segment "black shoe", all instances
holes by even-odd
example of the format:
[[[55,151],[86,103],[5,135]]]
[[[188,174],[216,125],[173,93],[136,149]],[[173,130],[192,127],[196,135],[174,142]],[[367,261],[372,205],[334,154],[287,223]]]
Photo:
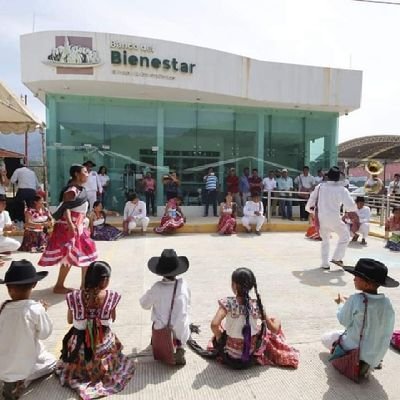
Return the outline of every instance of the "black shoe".
[[[365,245],[363,246],[367,245],[367,243],[365,239],[362,239],[361,244],[361,245]]]
[[[185,352],[186,351],[182,348],[177,348],[176,352],[175,353],[175,364],[178,365],[186,365]]]
[[[5,400],[15,400],[19,399],[25,389],[23,380],[15,382],[4,382],[3,387],[3,396]]]
[[[256,235],[260,236],[261,234],[261,232],[256,230],[256,232],[255,230]]]

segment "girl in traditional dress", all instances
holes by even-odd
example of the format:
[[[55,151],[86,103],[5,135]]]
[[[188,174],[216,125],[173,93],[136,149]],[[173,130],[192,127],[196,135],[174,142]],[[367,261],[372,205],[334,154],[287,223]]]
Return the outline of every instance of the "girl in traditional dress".
[[[84,225],[84,221],[88,208],[88,200],[85,188],[82,185],[88,180],[88,173],[86,168],[82,165],[75,164],[70,167],[70,180],[68,184],[62,191],[60,195],[61,204],[53,215],[55,222],[54,229],[49,239],[48,244],[38,263],[41,266],[51,266],[61,263],[58,278],[55,286],[52,292],[63,294],[67,293],[72,290],[65,287],[64,283],[70,269],[71,265],[79,266],[82,270],[82,282],[81,287],[83,287],[84,279],[87,267],[91,262],[97,259],[97,255],[95,243],[90,238],[90,232]]]
[[[165,208],[164,215],[161,220],[159,226],[154,228],[154,232],[161,234],[168,233],[172,233],[183,226],[186,221],[185,217],[180,206],[183,200],[179,197],[177,197],[169,200]]]
[[[89,223],[91,234],[92,240],[105,241],[113,241],[118,239],[123,236],[123,232],[111,225],[106,223],[106,213],[103,209],[103,204],[99,201],[94,201],[93,209],[89,217]]]
[[[208,357],[213,356],[225,364],[235,369],[245,369],[255,364],[270,365],[297,368],[299,360],[299,352],[287,344],[281,328],[281,324],[277,319],[267,316],[258,291],[256,279],[252,271],[247,268],[239,268],[233,271],[231,285],[235,296],[226,297],[220,300],[218,310],[211,323],[211,327],[214,337],[209,346]],[[192,339],[187,342],[193,349],[201,355],[206,356],[205,352]],[[250,291],[254,288],[256,299],[250,299]],[[261,328],[256,324],[261,319]]]
[[[400,207],[393,207],[393,214],[387,221],[385,225],[385,239],[388,239],[385,247],[393,251],[400,251]],[[390,232],[393,234],[389,237]]]
[[[66,385],[77,391],[81,399],[85,400],[97,398],[121,392],[134,374],[134,362],[122,354],[122,345],[110,327],[116,316],[116,309],[121,297],[118,293],[107,289],[111,273],[111,267],[104,261],[91,262],[86,274],[84,289],[71,292],[67,294],[68,316],[68,323],[74,324],[64,338],[61,359],[56,368],[56,373],[59,377],[62,385]]]
[[[225,202],[221,203],[220,208],[220,218],[218,223],[218,227],[217,229],[219,234],[224,235],[224,234],[228,235],[236,233],[236,203],[232,202],[232,197],[231,193],[227,193],[225,198]]]
[[[18,251],[37,252],[43,252],[47,244],[49,234],[48,231],[53,225],[53,221],[50,213],[44,206],[42,197],[37,195],[33,200],[31,207],[27,208],[25,212],[25,220],[23,241]]]

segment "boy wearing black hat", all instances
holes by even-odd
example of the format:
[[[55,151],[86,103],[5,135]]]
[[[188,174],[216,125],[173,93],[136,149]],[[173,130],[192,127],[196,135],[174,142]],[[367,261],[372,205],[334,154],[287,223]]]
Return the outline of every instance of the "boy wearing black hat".
[[[141,306],[145,309],[152,309],[151,319],[153,322],[153,329],[157,330],[162,329],[167,326],[170,317],[170,325],[173,331],[176,348],[175,357],[175,365],[185,365],[186,361],[184,356],[185,352],[184,347],[190,336],[190,324],[188,312],[190,304],[190,291],[185,281],[181,278],[175,278],[189,269],[189,262],[187,257],[177,255],[174,249],[164,249],[160,257],[152,257],[148,262],[148,269],[155,274],[163,277],[161,281],[156,282],[140,299]],[[170,312],[172,303],[172,312]]]
[[[366,376],[372,370],[378,367],[389,347],[391,337],[394,327],[394,311],[390,300],[383,294],[378,294],[377,290],[379,286],[388,287],[398,287],[400,283],[388,276],[388,268],[382,263],[374,259],[360,258],[355,267],[345,265],[344,270],[354,275],[354,287],[363,293],[355,293],[348,298],[339,295],[335,300],[339,305],[337,316],[340,323],[345,327],[345,331],[336,331],[325,334],[322,338],[322,342],[330,351],[334,342],[341,336],[340,342],[345,351],[355,349],[360,345],[361,374]],[[364,323],[364,328],[362,340],[360,344],[360,335]]]
[[[30,382],[41,377],[49,374],[54,370],[56,362],[55,357],[46,351],[41,341],[49,337],[52,332],[52,324],[46,312],[45,304],[30,299],[31,293],[37,282],[45,277],[49,272],[41,272],[37,273],[35,268],[28,260],[12,261],[4,280],[0,280],[0,284],[6,284],[11,299],[4,302],[0,308],[0,381],[3,381],[3,395],[5,400],[17,400]]]
[[[350,235],[345,223],[342,220],[340,212],[341,204],[346,211],[356,211],[356,206],[354,201],[345,187],[339,182],[340,178],[340,171],[338,167],[334,166],[328,172],[328,181],[318,185],[311,194],[306,206],[306,211],[313,213],[316,209],[319,223],[319,231],[321,239],[321,268],[330,270],[329,259],[329,248],[330,236],[332,232],[338,234],[338,241],[331,262],[339,266],[343,266],[343,260],[348,243],[350,239]]]

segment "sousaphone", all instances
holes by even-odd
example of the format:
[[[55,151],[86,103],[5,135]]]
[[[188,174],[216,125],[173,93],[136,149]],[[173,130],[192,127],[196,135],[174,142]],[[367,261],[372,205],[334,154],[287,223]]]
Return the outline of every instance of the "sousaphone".
[[[381,191],[383,187],[383,183],[381,179],[377,177],[383,172],[384,168],[383,164],[377,160],[371,160],[365,165],[365,169],[370,175],[370,179],[368,179],[364,186],[365,192],[365,193],[370,194],[379,194]],[[370,180],[374,181],[373,185],[370,185]]]

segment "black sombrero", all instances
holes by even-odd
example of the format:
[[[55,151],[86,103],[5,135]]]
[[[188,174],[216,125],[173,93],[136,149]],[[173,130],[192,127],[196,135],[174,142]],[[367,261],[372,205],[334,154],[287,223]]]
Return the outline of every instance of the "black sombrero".
[[[343,269],[348,272],[356,276],[375,282],[381,286],[388,287],[395,287],[399,286],[399,282],[388,276],[388,268],[382,263],[376,260],[367,258],[361,258],[354,267],[352,266],[344,266]]]
[[[150,271],[158,275],[163,276],[175,276],[183,273],[187,271],[189,267],[189,262],[186,256],[177,256],[175,250],[171,249],[164,249],[160,257],[152,257],[148,262],[148,267]]]
[[[30,261],[24,259],[17,261],[13,261],[10,266],[5,275],[4,280],[0,279],[0,284],[11,284],[15,285],[24,284],[35,283],[41,280],[48,275],[47,271],[36,272],[36,269]]]

